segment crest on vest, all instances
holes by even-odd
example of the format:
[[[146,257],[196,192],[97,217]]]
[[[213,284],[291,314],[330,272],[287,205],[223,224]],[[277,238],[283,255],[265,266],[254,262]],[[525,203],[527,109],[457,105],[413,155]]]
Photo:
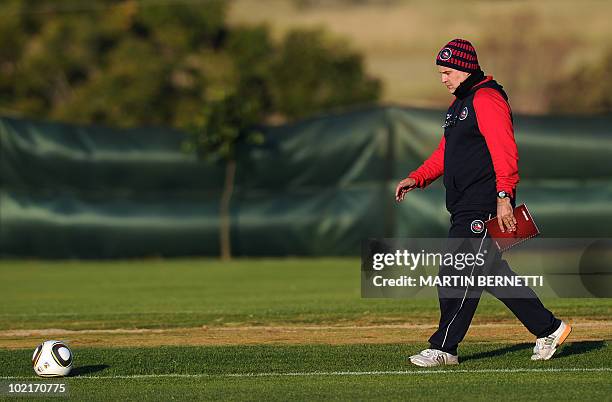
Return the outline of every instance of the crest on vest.
[[[445,129],[454,127],[459,121],[463,121],[467,119],[470,114],[468,106],[464,106],[459,110],[450,110],[451,113],[447,113],[444,124],[441,127]]]

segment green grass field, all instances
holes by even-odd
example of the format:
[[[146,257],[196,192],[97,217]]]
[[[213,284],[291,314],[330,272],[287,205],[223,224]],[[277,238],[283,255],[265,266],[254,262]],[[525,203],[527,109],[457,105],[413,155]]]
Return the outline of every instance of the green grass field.
[[[488,400],[495,398],[506,400],[603,400],[609,397],[612,387],[610,382],[612,353],[604,342],[580,342],[566,345],[554,360],[538,364],[527,359],[531,345],[476,344],[464,347],[464,363],[452,368],[419,370],[406,364],[405,356],[418,350],[415,345],[283,346],[179,347],[114,349],[75,349],[81,365],[75,371],[78,376],[67,379],[71,396],[77,400],[108,399],[216,399],[230,400],[239,399],[307,400],[320,399],[410,399],[437,400],[450,397],[461,400]],[[0,351],[8,376],[32,379],[26,363],[29,357],[29,351]]]
[[[412,300],[362,299],[360,295],[359,261],[351,258],[339,259],[283,259],[239,260],[226,264],[213,260],[167,260],[100,262],[0,262],[1,288],[4,302],[0,306],[0,330],[47,328],[87,329],[116,328],[161,328],[204,325],[311,323],[333,323],[356,320],[372,322],[430,322],[438,317],[438,300],[418,299]],[[612,314],[612,299],[551,299],[548,304],[559,316],[610,318]],[[482,301],[478,311],[479,318],[490,320],[506,319],[513,317],[498,300],[487,299]]]
[[[575,323],[575,333],[550,362],[531,362],[529,336],[494,333],[502,327],[487,327],[497,322],[520,331],[520,326],[500,302],[489,298],[481,301],[475,322],[480,328],[470,332],[460,351],[462,365],[441,369],[422,369],[409,365],[406,358],[424,347],[426,338],[403,324],[434,325],[438,316],[437,300],[402,300],[360,299],[359,259],[339,259],[282,259],[236,260],[228,264],[206,259],[82,262],[0,261],[0,381],[44,381],[34,376],[29,360],[35,345],[45,339],[61,338],[70,341],[75,353],[75,368],[68,382],[73,400],[264,399],[286,400],[351,399],[412,399],[431,400],[443,398],[478,400],[495,398],[503,400],[606,400],[612,391],[611,299],[550,299],[545,304],[560,317]],[[273,343],[248,344],[248,336],[223,341],[228,344],[208,344],[206,338],[212,329],[226,330],[260,328],[264,331],[278,326],[290,331],[307,328],[303,340],[277,338]],[[389,342],[378,343],[365,334],[375,329],[381,336],[395,330],[400,334]],[[331,339],[327,344],[319,339],[337,327],[352,339]],[[165,330],[178,331],[179,342],[166,343]],[[197,331],[204,326],[197,342],[179,331]],[[133,338],[118,338],[133,329],[146,331]],[[144,341],[157,336],[156,347],[147,347]],[[587,323],[600,332],[589,334],[584,329]],[[320,336],[316,342],[308,334]]]

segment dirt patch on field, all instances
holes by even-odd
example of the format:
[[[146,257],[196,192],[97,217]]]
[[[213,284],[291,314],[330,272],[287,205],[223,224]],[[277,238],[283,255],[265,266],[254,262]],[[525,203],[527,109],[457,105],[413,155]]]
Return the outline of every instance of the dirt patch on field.
[[[13,349],[22,348],[32,348],[44,339],[57,338],[68,342],[75,347],[148,347],[164,345],[244,345],[277,344],[361,344],[426,342],[436,326],[432,324],[420,324],[416,325],[396,325],[290,326],[253,326],[150,329],[76,330],[53,329],[0,331],[0,347]],[[534,341],[534,337],[516,321],[485,324],[473,324],[466,338],[467,342],[502,342],[517,343]],[[570,321],[574,328],[569,341],[612,340],[612,321]]]

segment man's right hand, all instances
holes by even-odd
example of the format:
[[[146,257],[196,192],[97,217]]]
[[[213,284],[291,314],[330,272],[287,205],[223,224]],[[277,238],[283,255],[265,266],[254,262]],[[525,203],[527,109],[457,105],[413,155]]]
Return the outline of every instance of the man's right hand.
[[[416,180],[410,177],[407,177],[398,183],[397,188],[396,186],[395,197],[397,202],[401,202],[404,198],[407,193],[415,188],[416,188]]]

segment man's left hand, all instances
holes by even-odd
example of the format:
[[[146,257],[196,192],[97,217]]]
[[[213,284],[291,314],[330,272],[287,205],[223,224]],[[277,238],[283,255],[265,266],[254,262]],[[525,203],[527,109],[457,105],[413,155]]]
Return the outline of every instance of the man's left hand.
[[[503,232],[513,232],[516,230],[516,226],[517,222],[514,216],[513,212],[513,208],[509,198],[497,198],[497,218],[500,229]]]

